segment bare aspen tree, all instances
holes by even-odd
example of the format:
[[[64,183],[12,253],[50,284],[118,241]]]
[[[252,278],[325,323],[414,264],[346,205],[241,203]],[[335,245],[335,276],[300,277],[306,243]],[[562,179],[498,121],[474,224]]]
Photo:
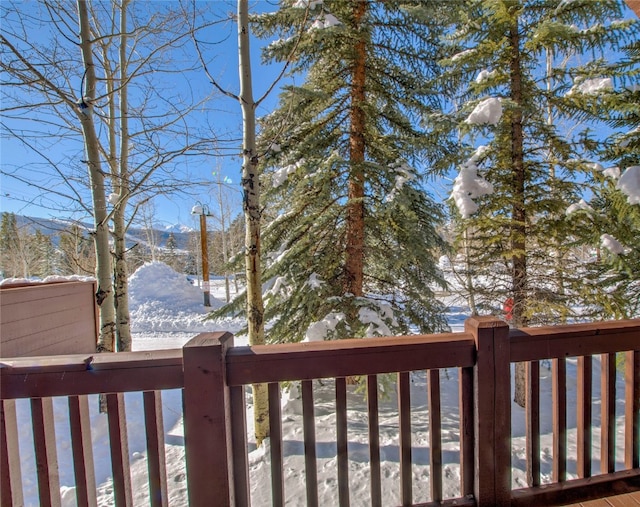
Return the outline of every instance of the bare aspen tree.
[[[231,182],[221,175],[219,168],[214,174],[216,177],[216,194],[214,198],[217,205],[219,215],[217,217],[220,229],[220,251],[223,268],[223,274],[225,282],[225,300],[228,304],[231,300],[230,287],[230,274],[228,270],[229,256],[229,242],[231,215],[231,209],[229,195],[230,188],[227,185]]]
[[[7,131],[42,161],[43,173],[52,174],[40,182],[24,175],[31,167],[19,167],[10,175],[46,194],[51,193],[52,176],[59,189],[62,184],[69,190],[55,192],[64,203],[50,209],[70,213],[70,207],[93,218],[99,292],[97,298],[104,320],[97,350],[129,350],[131,341],[129,324],[125,234],[140,205],[159,193],[188,192],[190,187],[198,188],[200,181],[184,181],[177,169],[181,156],[198,154],[203,146],[210,144],[209,136],[204,141],[186,127],[185,117],[202,105],[191,94],[185,98],[173,79],[189,70],[189,64],[177,68],[166,55],[178,54],[189,35],[182,19],[165,6],[131,10],[129,0],[105,4],[78,0],[75,10],[68,4],[51,4],[46,1],[31,5],[27,12],[18,4],[9,4],[1,38],[3,80],[2,97],[3,128],[8,121]],[[77,172],[78,162],[52,147],[59,143],[70,144],[72,151],[78,139],[82,139],[83,150],[82,163],[88,167],[89,178]],[[28,37],[29,29],[46,22],[52,29],[46,42]],[[77,36],[77,23],[80,27],[80,45],[72,43]],[[90,191],[90,205],[87,199],[87,186]]]
[[[97,346],[97,352],[107,351],[112,353],[115,349],[115,311],[112,278],[111,253],[109,247],[109,236],[104,172],[101,167],[99,144],[91,112],[92,107],[96,97],[96,77],[92,51],[93,50],[87,2],[83,0],[78,0],[78,16],[80,32],[80,47],[84,71],[85,87],[77,109],[85,144],[87,163],[91,185],[95,231],[96,269],[97,287],[96,300],[100,310],[100,329]]]
[[[250,53],[249,9],[247,0],[237,0],[238,62],[240,84],[240,94],[234,94],[223,88],[208,70],[193,29],[194,43],[204,69],[213,86],[223,94],[239,102],[242,113],[242,175],[243,207],[245,222],[245,243],[244,248],[246,284],[246,306],[249,345],[260,345],[265,343],[264,314],[264,306],[262,292],[261,252],[260,238],[261,230],[260,180],[258,167],[260,159],[256,143],[256,109],[271,92],[283,76],[297,48],[299,41],[295,44],[280,73],[260,98],[254,100]],[[259,446],[269,434],[267,385],[253,385],[255,438]],[[301,26],[306,22],[305,18]]]
[[[242,171],[243,205],[246,226],[245,245],[245,260],[247,303],[247,316],[250,345],[261,345],[265,343],[264,326],[264,307],[262,293],[260,234],[261,230],[260,191],[258,172],[258,164],[259,160],[256,143],[256,104],[253,98],[249,35],[248,0],[238,0],[238,34],[240,89],[239,99],[243,117],[243,141],[242,148],[243,160]],[[256,441],[259,445],[269,434],[267,384],[253,385]]]
[[[128,41],[127,12],[129,0],[122,0],[120,7],[120,31],[119,64],[120,76],[119,83],[120,87],[119,94],[120,146],[119,171],[112,179],[117,201],[113,214],[114,234],[115,274],[115,294],[117,341],[119,351],[131,351],[131,335],[129,317],[128,290],[128,273],[126,259],[126,244],[125,240],[126,226],[124,205],[128,200],[130,194],[129,153],[130,138],[128,120],[128,73],[127,50]]]

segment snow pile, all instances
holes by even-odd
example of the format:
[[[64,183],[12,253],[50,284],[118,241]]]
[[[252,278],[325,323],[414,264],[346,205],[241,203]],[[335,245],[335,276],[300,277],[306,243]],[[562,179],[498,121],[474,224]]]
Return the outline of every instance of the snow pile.
[[[576,212],[581,210],[588,211],[593,211],[593,208],[583,199],[582,199],[577,203],[575,203],[569,206],[566,211],[566,215],[570,215]]]
[[[286,277],[280,276],[273,281],[273,287],[266,292],[265,296],[269,295],[274,296],[287,288],[287,281]]]
[[[129,297],[132,332],[202,332],[212,330],[211,322],[203,321],[206,313],[211,310],[223,306],[221,302],[211,297],[211,308],[204,307],[202,291],[190,283],[185,275],[177,273],[164,263],[156,262],[149,262],[140,267],[129,279]]]
[[[384,202],[390,202],[394,200],[397,194],[401,191],[405,184],[415,178],[413,171],[407,164],[400,160],[397,161],[389,165],[389,170],[396,173],[394,187],[386,197]]]
[[[322,280],[318,274],[314,272],[315,273],[312,273],[307,281],[307,284],[312,290],[319,289],[323,286],[326,282]]]
[[[294,8],[299,8],[306,9],[307,7],[312,10],[318,7],[323,5],[323,0],[298,0],[291,6]]]
[[[640,166],[632,166],[627,168],[618,181],[617,188],[626,195],[630,204],[640,204]]]
[[[312,323],[308,328],[305,334],[305,338],[302,340],[303,342],[324,341],[327,336],[334,332],[337,326],[342,321],[347,317],[342,313],[331,312],[325,316],[322,320]]]
[[[463,164],[458,175],[455,180],[451,196],[463,218],[468,218],[477,211],[478,206],[472,199],[493,193],[493,187],[490,182],[478,175],[478,168],[477,164],[488,148],[487,146],[480,146],[476,150],[471,158]]]
[[[478,124],[476,125],[486,124],[495,125],[499,122],[502,115],[502,109],[501,100],[498,98],[488,98],[477,104],[473,111],[465,121],[468,124]]]
[[[611,78],[596,78],[592,79],[588,79],[578,84],[576,84],[569,90],[568,95],[570,95],[578,93],[588,95],[594,95],[612,90],[613,90],[613,83]]]
[[[294,164],[290,164],[277,170],[273,173],[272,180],[272,184],[274,188],[280,187],[287,179],[289,175],[294,174],[299,167],[304,163],[304,160],[300,160]]]
[[[392,307],[387,303],[365,298],[358,298],[360,307],[358,311],[358,320],[367,327],[363,335],[367,338],[379,336],[391,336],[394,334],[389,328],[388,323],[394,326],[398,326],[394,315]],[[319,321],[311,323],[308,328],[302,341],[306,342],[330,340],[332,339],[338,325],[346,319],[345,313],[339,312],[331,312]]]
[[[390,330],[385,321],[386,320],[390,321],[393,325],[397,325],[392,307],[385,303],[374,303],[377,307],[374,309],[368,307],[364,307],[359,310],[358,319],[364,324],[369,324],[365,333],[365,337],[386,336],[392,336],[394,333]]]
[[[329,13],[325,13],[321,18],[316,19],[310,28],[310,30],[320,30],[330,28],[336,26],[341,25],[341,23],[336,17]]]
[[[602,173],[604,176],[616,180],[621,177],[620,176],[620,170],[619,168],[614,166],[603,170]]]
[[[479,84],[496,76],[496,71],[489,71],[485,69],[483,69],[478,75],[475,80],[476,83]]]
[[[624,254],[628,252],[628,249],[622,245],[622,243],[612,236],[608,234],[602,234],[601,237],[601,241],[602,247],[607,249],[612,253],[616,255]]]

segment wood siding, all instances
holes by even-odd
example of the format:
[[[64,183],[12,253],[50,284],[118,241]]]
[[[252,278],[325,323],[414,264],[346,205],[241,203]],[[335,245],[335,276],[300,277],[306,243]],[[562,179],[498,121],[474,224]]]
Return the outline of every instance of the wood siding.
[[[98,330],[97,307],[95,303],[95,282],[70,282],[42,283],[36,284],[0,287],[0,358],[25,357],[83,353],[91,353],[95,351]]]

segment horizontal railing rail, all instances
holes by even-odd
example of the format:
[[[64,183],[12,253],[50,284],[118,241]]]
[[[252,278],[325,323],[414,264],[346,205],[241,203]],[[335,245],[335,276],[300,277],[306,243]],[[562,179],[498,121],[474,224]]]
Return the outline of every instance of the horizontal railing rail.
[[[115,354],[87,354],[0,359],[0,371],[2,382],[0,386],[0,396],[4,399],[12,399],[125,392],[181,388],[183,384],[183,362],[181,349],[140,352],[123,352]]]
[[[515,329],[509,332],[510,362],[520,362],[538,360],[612,353],[640,349],[640,319],[624,320]]]
[[[249,347],[235,347],[229,350],[226,357],[227,371],[227,381],[230,386],[285,381],[343,377],[456,367],[473,367],[475,360],[475,348],[472,335],[463,333],[391,337],[383,337],[372,339],[353,339],[319,342],[269,345]]]

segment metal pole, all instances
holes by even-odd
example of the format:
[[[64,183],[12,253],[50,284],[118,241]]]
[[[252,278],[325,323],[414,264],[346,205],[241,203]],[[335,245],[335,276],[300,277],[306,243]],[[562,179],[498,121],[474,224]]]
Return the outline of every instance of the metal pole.
[[[211,306],[210,301],[210,290],[209,273],[208,256],[207,233],[206,217],[204,211],[200,215],[201,242],[202,262],[203,292],[204,290],[204,306],[209,307]]]

